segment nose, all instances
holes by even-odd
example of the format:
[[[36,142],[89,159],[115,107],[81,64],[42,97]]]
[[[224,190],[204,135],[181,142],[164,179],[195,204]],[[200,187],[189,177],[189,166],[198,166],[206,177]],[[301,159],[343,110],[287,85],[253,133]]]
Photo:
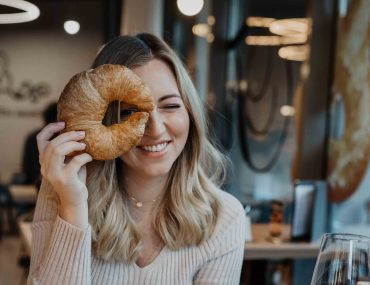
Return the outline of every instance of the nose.
[[[150,112],[148,121],[146,125],[145,131],[145,135],[147,135],[154,138],[158,138],[159,137],[164,133],[165,129],[165,124],[161,114],[159,114],[157,110],[152,110],[154,111]]]

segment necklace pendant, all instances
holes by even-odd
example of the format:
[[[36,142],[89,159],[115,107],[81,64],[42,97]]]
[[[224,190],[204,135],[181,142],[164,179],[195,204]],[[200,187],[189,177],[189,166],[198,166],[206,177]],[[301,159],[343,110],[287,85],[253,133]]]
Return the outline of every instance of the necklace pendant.
[[[136,207],[141,208],[143,206],[143,202],[136,202]]]

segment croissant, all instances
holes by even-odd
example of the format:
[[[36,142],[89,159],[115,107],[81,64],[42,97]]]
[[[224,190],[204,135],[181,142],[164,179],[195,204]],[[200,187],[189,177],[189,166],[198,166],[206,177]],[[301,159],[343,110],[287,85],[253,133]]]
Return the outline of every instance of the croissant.
[[[75,131],[85,131],[85,138],[83,141],[86,145],[85,151],[91,155],[95,160],[110,160],[115,158],[126,152],[139,143],[144,133],[146,123],[149,117],[148,112],[152,111],[154,107],[153,99],[148,88],[141,80],[141,79],[128,68],[122,65],[105,64],[94,69],[82,72],[72,77],[64,89],[57,103],[57,113],[58,121],[65,121],[65,128],[62,132]],[[117,100],[127,104],[136,106],[139,111],[128,117],[125,121],[109,126],[105,126],[102,122],[109,104]]]

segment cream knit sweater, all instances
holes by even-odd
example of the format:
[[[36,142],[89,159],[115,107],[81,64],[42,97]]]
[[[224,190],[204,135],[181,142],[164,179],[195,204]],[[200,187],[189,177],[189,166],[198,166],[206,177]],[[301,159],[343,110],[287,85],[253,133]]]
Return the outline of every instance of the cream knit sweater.
[[[138,267],[135,263],[127,263],[103,260],[93,255],[91,251],[91,228],[82,229],[69,224],[58,216],[58,204],[55,194],[50,192],[43,181],[40,190],[32,228],[33,239],[30,272],[28,279],[28,284],[43,284],[54,285],[61,284],[65,285],[74,284],[82,285],[99,284],[115,285],[120,284],[176,285],[181,284],[239,284],[240,275],[243,258],[245,234],[245,222],[243,209],[239,201],[229,194],[220,190],[219,193],[223,206],[215,234],[200,246],[186,247],[173,251],[165,246],[153,262],[142,268]]]

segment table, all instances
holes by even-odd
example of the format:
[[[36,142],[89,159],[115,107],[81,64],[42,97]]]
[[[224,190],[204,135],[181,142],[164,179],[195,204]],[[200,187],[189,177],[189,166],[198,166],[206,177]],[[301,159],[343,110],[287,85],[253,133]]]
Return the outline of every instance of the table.
[[[319,252],[320,247],[319,244],[309,243],[289,243],[285,242],[280,244],[274,244],[267,242],[260,242],[256,243],[246,243],[245,246],[244,260],[270,259],[295,259],[312,258],[316,258]]]
[[[310,243],[312,242],[289,242],[273,243],[268,241],[267,239],[269,236],[269,224],[252,224],[252,234],[253,238],[252,242],[246,243],[245,246],[244,256],[244,260],[252,260],[275,259],[295,259],[312,258],[316,258],[319,252],[320,246],[319,242]],[[288,240],[290,236],[290,225],[283,225],[282,236],[282,240]]]
[[[13,202],[18,203],[27,203],[32,204],[36,203],[37,197],[37,190],[35,186],[33,185],[10,185],[9,188],[9,192],[12,198]]]
[[[0,185],[1,189],[2,201],[0,201],[0,237],[1,239],[4,229],[4,224],[3,217],[7,216],[8,232],[13,233],[17,233],[17,227],[16,218],[25,213],[33,209],[36,203],[38,193],[37,188],[33,185]]]

